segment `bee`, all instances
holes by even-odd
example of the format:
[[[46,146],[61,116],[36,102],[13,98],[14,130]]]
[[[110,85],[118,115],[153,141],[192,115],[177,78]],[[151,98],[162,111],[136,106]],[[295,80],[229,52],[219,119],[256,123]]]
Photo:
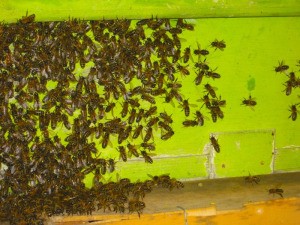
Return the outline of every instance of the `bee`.
[[[118,149],[120,153],[120,159],[121,157],[123,161],[126,162],[127,161],[127,157],[126,150],[124,146],[119,146]]]
[[[109,132],[105,132],[103,136],[102,144],[102,148],[106,148],[109,142],[109,138],[110,134]]]
[[[135,121],[136,114],[136,110],[133,108],[130,113],[130,114],[128,118],[128,123],[131,124]]]
[[[145,203],[141,201],[137,200],[130,200],[128,203],[128,207],[129,213],[137,212],[139,217],[140,217],[140,215],[145,207]]]
[[[129,151],[129,157],[132,155],[136,156],[134,157],[139,157],[139,154],[137,150],[135,145],[131,145],[129,142],[127,145],[127,147]]]
[[[294,86],[292,81],[290,80],[289,80],[285,82],[285,88],[286,86],[285,91],[286,95],[289,96],[292,92],[292,90],[293,86]]]
[[[197,100],[197,102],[202,102],[200,101],[204,102],[205,105],[207,109],[210,109],[212,105],[211,106],[211,101],[208,94],[207,94],[202,97],[202,98]],[[201,109],[203,106],[202,104],[202,106]]]
[[[174,82],[171,82],[167,83],[167,88],[178,89],[180,89],[182,86],[181,82],[177,82],[177,79],[175,79]]]
[[[111,173],[115,171],[115,161],[113,159],[109,159],[108,162],[108,169],[109,173]]]
[[[185,122],[184,120],[182,124],[185,126],[183,127],[193,127],[198,125],[198,122],[194,120],[185,120]]]
[[[155,98],[150,95],[146,94],[142,94],[141,97],[142,99],[152,104],[155,104],[156,103]]]
[[[126,117],[126,116],[128,113],[128,107],[129,103],[127,101],[123,101],[125,102],[122,104],[122,109],[121,114],[122,118]]]
[[[222,107],[226,106],[226,100],[221,100],[221,95],[219,99],[212,99],[212,106],[218,107]]]
[[[196,77],[194,81],[195,83],[195,85],[200,85],[204,76],[205,72],[204,70],[199,70],[199,71],[196,75]]]
[[[172,34],[173,40],[173,42],[177,48],[178,49],[175,54],[177,55],[176,58],[177,58],[178,54],[180,57],[181,50],[180,52],[181,47],[181,43],[179,38],[178,38],[177,34]]]
[[[68,120],[68,116],[66,114],[62,114],[61,117],[62,120],[65,127],[69,130],[71,129],[71,125]]]
[[[173,27],[174,28],[170,28],[168,31],[173,35],[181,34],[182,33],[182,29],[181,28]]]
[[[201,49],[199,43],[197,43],[198,48],[194,50],[194,54],[200,56],[205,56],[209,54],[209,51],[205,49]]]
[[[153,136],[153,131],[152,127],[146,127],[146,132],[145,136],[143,140],[144,142],[148,142]]]
[[[34,104],[33,105],[35,110],[39,110],[40,106],[39,96],[37,92],[35,92],[33,96],[33,100]]]
[[[248,99],[243,98],[245,99],[242,101],[242,103],[243,105],[253,107],[258,104],[257,103],[254,99],[255,98],[250,97],[252,96],[250,94]]]
[[[216,49],[214,50],[219,49],[222,51],[226,48],[226,45],[224,40],[220,41],[219,42],[216,38],[212,43],[211,41],[211,47],[215,48]]]
[[[100,183],[101,182],[99,182],[101,178],[100,169],[101,168],[96,168],[95,171],[93,179],[93,185],[97,187]]]
[[[168,131],[168,132],[161,136],[162,141],[163,140],[167,140],[171,138],[174,134],[174,131]]]
[[[165,123],[169,124],[173,123],[172,117],[171,116],[173,115],[169,115],[165,112],[161,113],[160,114],[160,118],[162,118],[163,119]]]
[[[191,53],[190,47],[188,47],[184,50],[183,61],[185,63],[187,63],[189,61]]]
[[[137,115],[136,116],[136,122],[139,123],[142,119],[144,115],[144,109],[139,109],[139,111]]]
[[[282,199],[283,197],[283,191],[284,193],[283,189],[277,188],[272,188],[268,190],[269,194],[273,194],[273,198],[275,194],[278,194]]]
[[[144,158],[146,163],[148,163],[152,164],[153,162],[152,158],[148,155],[146,151],[141,151],[141,153],[143,157]]]
[[[210,77],[214,79],[217,79],[221,78],[221,75],[218,73],[211,71],[207,71],[206,74],[207,77]]]
[[[140,102],[139,104],[138,99],[129,99],[127,100],[129,104],[133,107],[140,107]]]
[[[139,125],[134,131],[132,138],[135,139],[139,137],[142,132],[143,128],[143,125]]]
[[[164,73],[160,73],[157,79],[158,88],[161,89],[163,88],[164,82],[164,78],[165,74]]]
[[[184,111],[186,117],[188,117],[190,113],[190,105],[188,101],[188,99],[182,101],[184,102],[178,107],[181,107]]]
[[[291,113],[289,117],[290,119],[291,117],[292,121],[295,121],[297,118],[298,110],[297,109],[297,105],[300,104],[300,103],[292,105],[291,105],[289,110]]]
[[[247,183],[251,183],[253,186],[253,182],[254,183],[258,184],[260,182],[260,178],[256,176],[252,176],[249,172],[249,176],[245,177],[245,182]]]
[[[166,123],[165,122],[159,121],[158,124],[160,127],[169,132],[173,131],[171,127]]]
[[[150,107],[148,111],[145,112],[144,117],[147,118],[156,113],[157,109],[157,107],[155,106],[151,106],[153,107]]]
[[[206,85],[204,86],[206,91],[214,98],[216,98],[216,94],[214,88],[215,90],[215,88],[211,86],[211,85],[207,83],[208,84],[204,84]]]
[[[195,113],[195,120],[199,126],[203,126],[204,124],[204,118],[203,114],[199,111],[197,110]]]
[[[147,143],[143,142],[142,144],[141,142],[141,147],[145,148],[143,149],[148,149],[150,151],[154,151],[155,150],[155,146],[154,143]]]
[[[25,24],[33,23],[35,19],[35,14],[29,15],[28,14],[28,10],[26,13],[26,16],[23,16],[22,19],[19,20],[19,23],[24,25]]]
[[[113,107],[114,108],[116,104],[113,102],[111,103],[109,103],[105,109],[106,114],[107,113],[113,111]]]
[[[284,64],[284,63],[283,59],[276,68],[275,66],[275,71],[276,73],[280,73],[284,72],[289,69],[289,66]]]
[[[184,20],[180,18],[180,19],[177,20],[176,28],[181,28],[186,29],[192,31],[194,30],[194,25],[192,24],[187,23],[183,21]]]
[[[155,117],[151,118],[147,124],[148,127],[152,127],[153,126],[159,122],[159,117]]]
[[[213,136],[210,137],[211,144],[216,152],[219,153],[220,153],[220,146],[217,139]]]
[[[183,66],[179,64],[177,64],[177,68],[182,75],[187,76],[185,75],[190,75],[190,73],[188,69],[186,68],[189,66]]]

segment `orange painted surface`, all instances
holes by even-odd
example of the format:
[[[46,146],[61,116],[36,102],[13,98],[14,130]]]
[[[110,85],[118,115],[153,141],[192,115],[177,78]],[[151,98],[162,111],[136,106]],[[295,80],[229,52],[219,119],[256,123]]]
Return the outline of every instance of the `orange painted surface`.
[[[187,211],[182,210],[174,212],[153,214],[143,214],[140,218],[136,215],[101,215],[87,216],[57,217],[52,219],[53,224],[58,225],[70,225],[68,224],[76,225],[85,224],[89,221],[93,221],[93,225],[99,224],[120,225],[178,225],[227,225],[295,225],[300,225],[300,198],[290,198],[288,199],[279,199],[270,201],[253,203],[245,205],[242,209],[238,210],[224,211],[217,211],[214,205],[213,206],[206,208],[187,210]]]

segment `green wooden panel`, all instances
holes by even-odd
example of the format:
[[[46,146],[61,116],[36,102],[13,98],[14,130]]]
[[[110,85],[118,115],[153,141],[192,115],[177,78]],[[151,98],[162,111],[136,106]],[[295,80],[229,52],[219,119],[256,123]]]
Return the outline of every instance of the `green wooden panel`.
[[[8,22],[14,22],[26,13],[27,9],[29,13],[35,13],[40,21],[64,20],[70,17],[85,19],[102,19],[103,17],[107,19],[126,18],[137,19],[154,17],[165,18],[192,18],[215,17],[244,17],[281,16],[300,16],[300,2],[297,0],[287,0],[283,1],[279,0],[268,1],[262,0],[215,0],[209,1],[187,0],[173,1],[175,0],[159,0],[151,1],[143,0],[139,1],[133,0],[100,0],[47,0],[43,1],[33,0],[5,0],[0,2],[0,21],[4,20]]]
[[[122,177],[127,176],[133,180],[146,178],[148,173],[152,174],[169,173],[176,178],[184,178],[207,177],[212,171],[206,158],[201,158],[193,155],[206,154],[206,148],[209,144],[209,137],[211,133],[240,132],[232,136],[220,135],[221,152],[208,162],[215,165],[216,177],[244,176],[249,172],[254,174],[271,172],[270,166],[272,162],[271,139],[270,133],[253,133],[253,135],[244,135],[243,131],[268,130],[276,130],[275,142],[277,148],[293,145],[300,146],[300,125],[299,120],[293,121],[288,118],[290,114],[287,107],[299,101],[299,88],[293,91],[292,95],[286,97],[283,84],[287,79],[286,75],[274,73],[274,66],[278,65],[278,60],[284,60],[299,77],[299,68],[295,66],[300,57],[299,53],[300,17],[282,17],[258,18],[228,18],[206,19],[193,19],[187,20],[195,25],[195,32],[188,31],[181,35],[183,49],[189,46],[193,49],[197,48],[197,42],[204,48],[208,48],[211,52],[207,61],[212,68],[217,68],[217,72],[222,76],[220,80],[204,79],[203,83],[209,83],[217,88],[217,95],[227,100],[227,105],[224,109],[225,118],[213,124],[208,110],[201,109],[207,118],[203,127],[184,128],[181,122],[185,119],[183,111],[176,105],[165,104],[163,98],[157,98],[158,111],[164,110],[173,115],[175,135],[169,140],[165,142],[160,139],[159,133],[155,133],[156,153],[158,158],[152,165],[146,164],[142,160],[129,162],[128,164],[117,163],[117,171]],[[15,9],[14,4],[18,1],[8,1],[2,4],[1,18],[9,22],[21,17],[28,8],[30,13],[36,13],[38,20],[48,20],[65,19],[67,15],[71,14],[70,5],[61,4],[59,10],[55,1],[51,3],[47,2],[31,1],[31,9],[20,3]],[[191,109],[191,119],[196,109],[200,108],[202,104],[196,101],[204,95],[204,86],[194,86],[195,73],[189,76],[179,78],[183,85],[182,91],[185,97],[198,106]],[[295,157],[299,152],[282,154],[282,162],[277,170],[290,170],[289,162],[295,168],[299,168],[300,160],[294,161]],[[87,9],[77,3],[76,10],[72,10],[72,16],[83,18],[97,18],[102,11],[95,13],[87,13]],[[227,47],[223,52],[209,48],[210,43],[216,38],[226,41]],[[240,105],[243,99],[250,95],[256,98],[258,105],[253,109]],[[119,158],[118,153],[113,146],[101,151],[101,156]],[[236,149],[232,149],[236,140],[241,140],[240,154],[235,154]],[[52,133],[59,133],[63,138],[68,131],[59,128]],[[300,7],[294,7],[299,1],[287,1],[295,11]],[[82,70],[78,69],[78,75],[83,75],[88,72],[88,68]],[[187,13],[179,16],[187,17],[196,16],[191,10],[191,14]],[[117,116],[121,109],[119,104],[114,112]],[[159,159],[165,155],[169,155],[171,159]],[[174,158],[181,155],[191,155],[191,157]],[[189,69],[193,72],[193,63],[190,61]],[[243,165],[243,160],[249,159],[249,164]],[[127,5],[123,3],[124,11],[128,10]],[[116,142],[117,137],[112,137],[112,143]],[[91,183],[91,175],[86,183]],[[125,15],[121,10],[118,15]],[[255,148],[255,143],[262,148]],[[282,1],[274,1],[280,5]],[[167,12],[164,16],[170,16]],[[221,165],[225,163],[225,169]],[[185,11],[180,8],[180,12]]]
[[[291,146],[289,147],[278,149],[276,149],[275,153],[274,168],[274,172],[290,172],[299,171],[300,169],[300,147],[295,147]]]
[[[270,174],[272,171],[271,165],[272,159],[272,155],[274,143],[274,130],[259,130],[257,131],[230,132],[218,133],[213,135],[218,138],[218,141],[222,148],[220,153],[214,153],[215,158],[213,162],[215,170],[215,177],[224,177],[247,176],[249,173],[254,174]]]

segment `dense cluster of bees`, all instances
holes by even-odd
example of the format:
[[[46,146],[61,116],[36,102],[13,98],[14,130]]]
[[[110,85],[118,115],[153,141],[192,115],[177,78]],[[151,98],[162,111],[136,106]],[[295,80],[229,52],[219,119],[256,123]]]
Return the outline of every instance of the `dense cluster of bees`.
[[[43,217],[60,214],[90,214],[94,211],[100,209],[118,212],[136,212],[140,214],[145,206],[143,199],[155,186],[171,189],[184,187],[182,183],[167,175],[155,176],[143,182],[132,182],[124,177],[115,182],[103,182],[102,175],[115,171],[116,161],[112,158],[100,157],[103,150],[112,145],[112,141],[122,161],[126,162],[128,157],[143,157],[146,163],[154,163],[150,153],[156,149],[153,132],[158,125],[161,140],[169,140],[175,133],[172,127],[172,116],[157,107],[156,102],[158,98],[163,98],[165,103],[174,104],[175,100],[187,118],[190,114],[190,105],[188,99],[182,98],[180,78],[190,75],[190,68],[196,76],[194,82],[198,87],[204,78],[219,79],[221,76],[209,67],[205,60],[210,51],[197,47],[194,51],[189,47],[181,48],[180,34],[185,30],[194,31],[194,26],[181,19],[174,21],[167,19],[143,19],[132,25],[130,20],[81,21],[74,19],[62,22],[35,22],[35,15],[31,14],[21,18],[16,24],[0,24],[0,125],[0,166],[0,219],[7,219],[13,224],[43,224]],[[217,96],[214,87],[207,83],[204,85],[205,95],[199,100],[208,110],[214,123],[225,116],[220,108],[226,106],[226,101]],[[205,116],[197,109],[194,119],[183,120],[183,126],[203,126]],[[211,47],[216,50],[223,50],[226,46],[224,41],[213,40]],[[86,188],[83,181],[87,174],[93,174],[93,188]],[[188,64],[192,55],[198,58],[193,67]],[[220,151],[217,139],[212,139],[216,151]],[[86,74],[76,74],[81,68]]]
[[[280,61],[278,66],[275,67],[275,72],[277,73],[281,73],[285,74],[288,78],[288,80],[284,83],[285,89],[285,91],[284,89],[286,95],[289,96],[292,94],[293,89],[300,88],[300,77],[297,77],[295,72],[291,71],[292,72],[288,72],[289,68],[289,65],[287,65],[283,62],[285,61]],[[294,121],[297,119],[297,116],[299,112],[297,108],[298,105],[300,105],[300,101],[296,103],[291,105],[289,108],[290,114],[289,118],[291,118],[293,122]],[[299,59],[297,67],[298,66],[300,66],[300,61]]]

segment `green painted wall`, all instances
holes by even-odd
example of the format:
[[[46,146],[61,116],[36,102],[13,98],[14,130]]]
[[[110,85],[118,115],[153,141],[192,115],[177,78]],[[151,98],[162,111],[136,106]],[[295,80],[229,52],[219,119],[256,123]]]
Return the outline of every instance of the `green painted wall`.
[[[203,127],[183,128],[182,121],[186,118],[176,102],[175,107],[163,103],[164,99],[157,99],[160,111],[165,110],[173,115],[175,135],[169,141],[161,141],[159,132],[155,138],[156,148],[153,164],[145,164],[143,159],[133,159],[126,163],[117,162],[117,173],[122,177],[129,177],[135,180],[147,178],[147,174],[169,173],[174,177],[183,179],[228,177],[252,174],[264,174],[283,171],[300,171],[299,153],[300,139],[300,117],[295,122],[288,118],[290,114],[288,110],[290,105],[300,101],[300,88],[294,90],[290,96],[285,96],[283,83],[288,79],[284,74],[275,74],[274,67],[278,65],[278,61],[284,60],[290,67],[290,71],[295,71],[297,76],[300,76],[299,68],[295,65],[300,58],[300,17],[283,17],[300,15],[300,1],[282,1],[214,1],[207,3],[197,3],[193,1],[178,1],[175,6],[173,1],[165,1],[158,6],[151,1],[142,1],[143,5],[134,1],[123,1],[113,2],[103,1],[95,5],[93,1],[84,1],[86,5],[79,1],[46,1],[42,3],[38,1],[30,1],[30,5],[20,1],[9,1],[1,2],[0,20],[11,22],[24,15],[28,8],[29,13],[35,13],[38,20],[61,20],[69,17],[77,17],[89,19],[118,17],[139,18],[149,17],[154,14],[170,17],[198,18],[187,20],[195,25],[195,32],[188,31],[181,35],[183,48],[189,46],[194,50],[199,42],[202,48],[207,48],[214,39],[224,40],[227,46],[224,51],[215,51],[210,48],[211,54],[206,60],[212,68],[217,68],[217,72],[221,74],[221,79],[212,80],[204,77],[203,83],[209,83],[217,88],[217,95],[221,95],[227,102],[224,112],[225,118],[213,124],[209,112],[202,109],[207,118]],[[193,82],[195,73],[181,79],[183,86],[183,95],[193,104],[197,104],[197,108],[191,108],[192,115],[202,104],[196,101],[204,95],[203,85],[195,86]],[[218,137],[221,148],[221,153],[215,153],[209,141],[209,136],[213,133]],[[251,94],[257,101],[257,106],[253,109],[241,105],[243,98],[247,98]],[[118,158],[118,154],[113,148],[102,151],[102,155]],[[280,17],[220,18],[199,18],[202,17],[242,17],[260,16],[282,16]],[[111,10],[115,4],[119,5],[115,11]],[[284,148],[287,146],[295,146],[295,148]],[[113,113],[118,114],[120,107]],[[90,185],[91,180],[87,179],[87,184]],[[133,12],[141,13],[133,16]],[[192,72],[192,62],[189,66]],[[64,130],[59,132],[63,136]],[[114,178],[116,174],[110,174]]]

